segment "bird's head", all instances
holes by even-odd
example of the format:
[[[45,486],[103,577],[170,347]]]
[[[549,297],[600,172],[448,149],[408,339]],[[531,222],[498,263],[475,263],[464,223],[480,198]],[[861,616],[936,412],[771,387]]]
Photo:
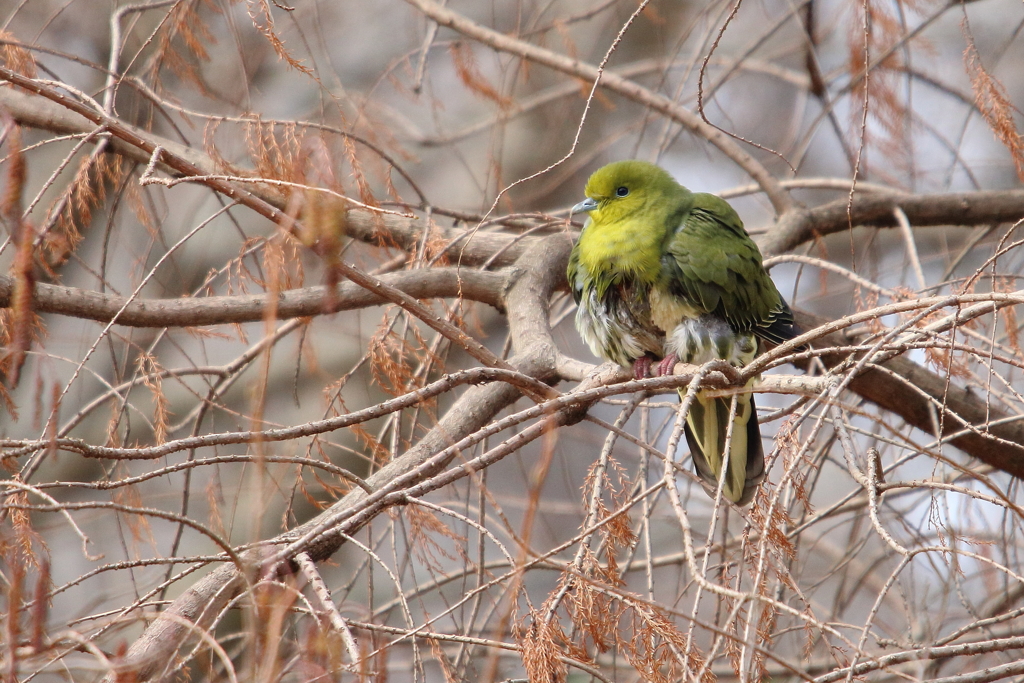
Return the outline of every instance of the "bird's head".
[[[637,212],[646,211],[669,204],[665,200],[675,198],[688,191],[680,185],[664,170],[653,164],[636,159],[609,163],[590,176],[585,188],[586,199],[573,207],[573,213],[588,213],[595,223],[613,222],[624,219]]]

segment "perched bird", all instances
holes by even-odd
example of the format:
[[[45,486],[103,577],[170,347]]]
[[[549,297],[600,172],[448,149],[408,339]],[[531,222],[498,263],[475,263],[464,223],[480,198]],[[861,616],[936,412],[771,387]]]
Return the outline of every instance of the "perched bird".
[[[791,311],[764,268],[761,253],[744,228],[737,212],[724,200],[711,194],[690,192],[659,166],[640,161],[619,161],[603,167],[590,176],[585,189],[586,198],[572,209],[589,215],[568,262],[568,281],[577,304],[576,327],[595,355],[633,369],[637,378],[648,376],[653,360],[662,359],[655,371],[669,375],[678,361],[697,365],[720,358],[739,368],[757,356],[759,339],[777,345],[797,335]],[[752,393],[739,394],[728,453],[723,452],[730,419],[731,397],[711,397],[701,390],[688,413],[684,429],[696,470],[714,497],[724,467],[723,496],[742,506],[749,502],[764,474],[764,457]]]

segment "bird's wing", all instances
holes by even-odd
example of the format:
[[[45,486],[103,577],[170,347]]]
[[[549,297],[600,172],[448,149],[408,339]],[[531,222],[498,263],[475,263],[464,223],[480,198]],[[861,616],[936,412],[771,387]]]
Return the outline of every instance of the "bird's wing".
[[[678,225],[668,232],[662,259],[662,276],[669,292],[686,300],[689,304],[722,317],[737,331],[753,333],[772,343],[780,343],[796,335],[791,311],[762,265],[762,257],[756,245],[747,234],[737,213],[725,200],[711,194],[695,194],[693,206],[680,217],[673,219]]]

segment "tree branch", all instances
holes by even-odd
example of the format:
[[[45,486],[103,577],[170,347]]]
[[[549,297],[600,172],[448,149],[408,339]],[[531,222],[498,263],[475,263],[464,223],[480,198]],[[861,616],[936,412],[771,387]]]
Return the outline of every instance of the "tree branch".
[[[932,194],[884,193],[873,192],[854,195],[852,207],[846,197],[815,208],[795,210],[784,216],[758,242],[765,257],[787,252],[816,237],[846,230],[851,226],[898,227],[894,210],[901,209],[913,227],[959,225],[972,226],[990,223],[1016,222],[1024,217],[1024,189]]]
[[[108,323],[116,316],[117,325],[155,328],[203,326],[261,321],[265,318],[270,294],[129,300],[124,297],[57,285],[35,284],[32,309],[39,313],[54,313]],[[501,297],[508,273],[451,268],[434,268],[403,271],[380,276],[381,282],[416,299],[439,298],[460,298],[487,303],[500,309],[503,304]],[[386,304],[389,300],[347,281],[336,286],[334,295],[329,295],[325,285],[284,291],[276,296],[276,319],[307,317]],[[0,275],[0,308],[10,307],[14,286],[13,277]]]

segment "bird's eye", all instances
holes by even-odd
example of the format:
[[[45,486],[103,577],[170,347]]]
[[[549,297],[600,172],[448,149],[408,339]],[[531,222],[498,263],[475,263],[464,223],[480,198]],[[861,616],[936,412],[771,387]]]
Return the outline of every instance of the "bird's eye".
[[[629,189],[624,186],[619,186],[616,191],[616,196],[621,197],[626,197],[629,193]]]

